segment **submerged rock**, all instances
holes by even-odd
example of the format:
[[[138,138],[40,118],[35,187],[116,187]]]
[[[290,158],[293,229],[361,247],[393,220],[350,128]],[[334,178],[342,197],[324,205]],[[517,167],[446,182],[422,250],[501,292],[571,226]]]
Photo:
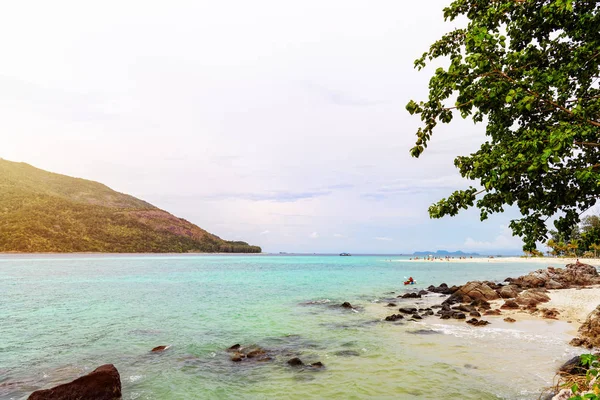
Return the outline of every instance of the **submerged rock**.
[[[240,352],[235,352],[231,357],[231,361],[236,362],[241,362],[245,357],[246,359],[246,355]]]
[[[421,295],[417,293],[411,292],[413,293],[407,293],[401,296],[397,296],[405,299],[410,299],[421,298]]]
[[[113,364],[107,364],[99,367],[87,375],[78,378],[71,382],[57,386],[51,389],[39,390],[32,393],[27,400],[75,400],[79,399],[92,400],[116,400],[121,399],[121,383],[119,373]]]
[[[386,317],[385,320],[386,321],[394,321],[405,318],[400,314],[393,314],[391,315]]]
[[[240,344],[236,344],[232,346],[227,349],[227,351],[238,351],[241,347],[241,345]]]
[[[390,307],[395,307],[398,305],[395,303],[389,303],[385,306]]]
[[[305,364],[297,357],[295,357],[287,361],[287,363],[288,365],[297,367],[298,366],[302,366]]]
[[[475,326],[484,326],[490,324],[490,322],[483,320],[477,320],[476,318],[472,318],[472,319],[466,321],[466,323]]]
[[[515,319],[510,317],[507,317],[503,319],[505,320],[503,321],[511,323],[517,322],[516,321]]]
[[[166,350],[169,346],[162,345],[160,346],[155,347],[150,351],[153,352],[162,352]]]
[[[324,364],[321,362],[316,362],[311,364],[311,367],[316,368],[324,368]]]
[[[345,302],[341,304],[341,307],[350,309],[354,307],[348,302]]]
[[[405,314],[413,314],[417,312],[417,309],[415,308],[399,308],[399,312],[401,312]]]

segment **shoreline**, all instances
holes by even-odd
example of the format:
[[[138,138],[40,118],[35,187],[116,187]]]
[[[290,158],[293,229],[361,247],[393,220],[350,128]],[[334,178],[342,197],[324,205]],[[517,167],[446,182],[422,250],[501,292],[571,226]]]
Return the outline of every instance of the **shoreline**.
[[[586,264],[596,265],[600,266],[600,258],[575,258],[541,257],[500,257],[488,258],[484,257],[472,258],[465,258],[461,259],[457,258],[452,258],[448,259],[442,258],[430,259],[424,258],[415,259],[414,258],[407,260],[392,260],[392,262],[442,262],[477,263],[487,262],[492,263],[520,263],[543,264],[547,264],[549,267],[555,265],[559,267],[564,267],[564,265],[579,262]]]

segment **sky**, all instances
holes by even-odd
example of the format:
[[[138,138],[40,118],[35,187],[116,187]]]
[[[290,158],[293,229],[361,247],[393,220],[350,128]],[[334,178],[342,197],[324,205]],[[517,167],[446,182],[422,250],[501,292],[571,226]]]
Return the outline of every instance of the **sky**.
[[[519,215],[514,209],[480,223],[477,210],[470,210],[457,217],[431,221],[426,211],[430,204],[474,183],[462,179],[453,165],[454,157],[475,151],[485,138],[483,125],[457,119],[450,125],[439,126],[426,152],[418,160],[409,156],[420,120],[404,110],[409,99],[424,100],[433,67],[417,72],[412,64],[436,39],[460,23],[444,23],[442,9],[450,0],[430,0],[426,2],[330,0],[180,1],[92,1],[5,1],[0,7],[0,158],[25,162],[53,172],[99,181],[116,190],[137,196],[228,240],[243,240],[260,246],[267,252],[310,252],[399,253],[439,249],[511,254],[519,254],[522,241],[512,236],[507,224]]]

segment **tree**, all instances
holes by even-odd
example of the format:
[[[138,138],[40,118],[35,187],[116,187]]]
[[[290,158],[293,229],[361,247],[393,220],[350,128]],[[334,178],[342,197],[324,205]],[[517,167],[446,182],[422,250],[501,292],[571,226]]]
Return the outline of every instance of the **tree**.
[[[486,220],[489,214],[502,212],[506,206],[517,206],[523,216],[510,222],[514,234],[523,237],[525,250],[536,249],[536,241],[546,241],[548,230],[545,222],[552,217],[558,217],[554,223],[559,232],[567,232],[578,223],[580,213],[594,205],[600,192],[600,2],[567,0],[455,0],[444,11],[445,20],[455,20],[462,16],[467,18],[468,24],[445,35],[414,63],[419,70],[434,59],[447,58],[450,64],[436,70],[430,81],[428,100],[419,102],[411,100],[406,107],[410,113],[419,115],[423,124],[418,130],[416,144],[411,150],[412,156],[418,157],[424,152],[438,123],[451,123],[456,113],[477,123],[484,123],[487,140],[474,154],[456,157],[454,163],[463,177],[479,182],[479,188],[472,186],[465,190],[459,190],[429,207],[431,218],[456,215],[460,210],[476,206],[480,211],[480,220]]]

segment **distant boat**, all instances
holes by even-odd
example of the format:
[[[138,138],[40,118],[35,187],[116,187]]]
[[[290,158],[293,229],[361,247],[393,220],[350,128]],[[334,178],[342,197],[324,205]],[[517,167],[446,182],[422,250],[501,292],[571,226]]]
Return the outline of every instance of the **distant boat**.
[[[347,253],[340,253],[340,256],[351,256],[351,254]]]

